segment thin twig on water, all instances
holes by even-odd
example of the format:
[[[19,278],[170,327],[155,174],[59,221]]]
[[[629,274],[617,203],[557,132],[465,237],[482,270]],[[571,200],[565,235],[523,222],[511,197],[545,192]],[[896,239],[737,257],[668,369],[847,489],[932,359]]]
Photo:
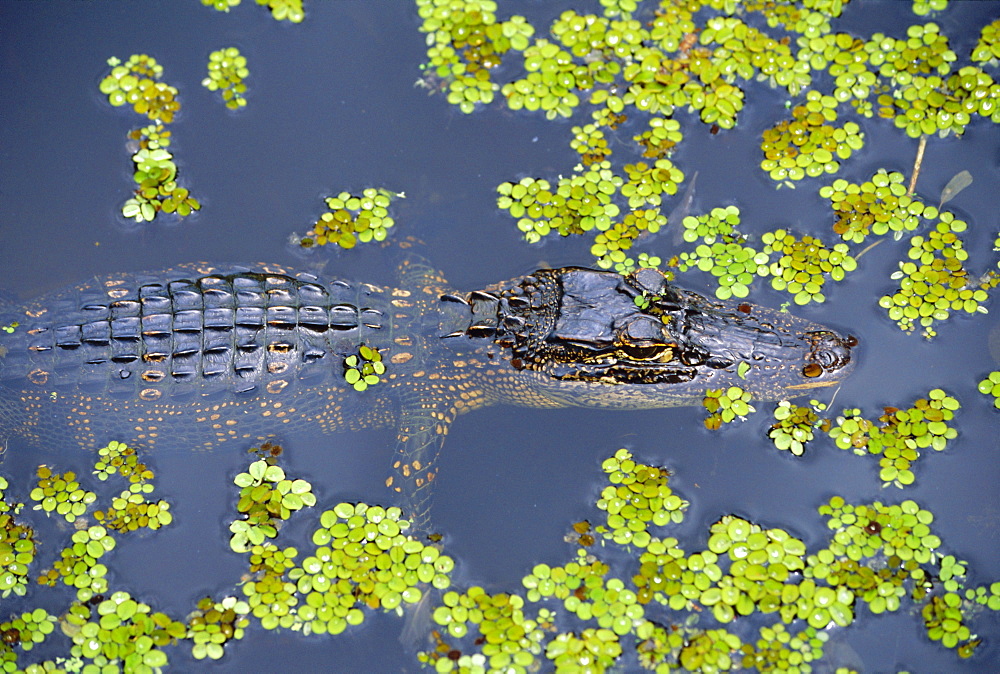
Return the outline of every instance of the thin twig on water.
[[[923,134],[920,138],[911,178],[907,194],[912,197],[914,193],[919,174],[921,167],[927,141],[927,135]]]

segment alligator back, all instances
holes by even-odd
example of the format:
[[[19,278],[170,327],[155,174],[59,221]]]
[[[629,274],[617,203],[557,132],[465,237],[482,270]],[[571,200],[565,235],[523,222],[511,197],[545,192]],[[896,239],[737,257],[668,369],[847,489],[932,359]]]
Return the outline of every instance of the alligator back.
[[[375,393],[361,397],[344,382],[344,358],[363,344],[389,351],[394,343],[413,341],[405,332],[411,316],[391,306],[408,292],[317,277],[266,264],[253,267],[187,265],[154,274],[121,274],[96,279],[38,299],[0,315],[0,326],[20,323],[11,333],[0,333],[0,434],[20,433],[46,443],[69,432],[77,442],[92,446],[125,429],[139,442],[150,446],[166,435],[200,448],[225,439],[266,437],[288,422],[319,423],[326,431],[391,423],[394,417],[388,398]]]

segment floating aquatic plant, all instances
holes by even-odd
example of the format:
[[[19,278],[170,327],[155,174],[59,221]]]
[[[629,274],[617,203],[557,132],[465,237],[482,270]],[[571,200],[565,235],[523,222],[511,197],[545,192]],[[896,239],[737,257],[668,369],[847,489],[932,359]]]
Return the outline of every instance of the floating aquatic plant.
[[[825,295],[822,290],[828,277],[835,281],[842,281],[847,272],[853,271],[857,265],[846,244],[839,243],[829,247],[819,239],[806,235],[799,238],[782,229],[763,234],[762,240],[765,245],[764,252],[777,255],[777,260],[770,263],[771,283],[773,288],[793,294],[793,302],[799,305],[825,301]]]
[[[53,565],[51,569],[38,576],[38,584],[53,586],[61,577],[63,584],[77,588],[77,598],[81,601],[87,601],[95,595],[105,593],[108,589],[106,565],[100,562],[104,555],[115,548],[116,542],[104,526],[95,525],[74,533],[71,538],[71,544],[62,550],[60,557]]]
[[[302,0],[256,0],[256,4],[268,7],[270,10],[273,18],[278,21],[288,21],[291,23],[299,23],[303,21],[305,17]]]
[[[99,84],[100,91],[108,97],[108,101],[115,107],[130,104],[136,113],[147,116],[150,120],[170,123],[181,105],[176,99],[177,89],[161,81],[163,68],[155,59],[145,54],[134,54],[124,64],[116,57],[109,58],[107,63],[113,69]]]
[[[74,604],[63,618],[64,630],[72,640],[71,656],[91,661],[90,667],[122,668],[134,671],[153,671],[167,665],[168,659],[163,647],[174,643],[186,633],[185,625],[172,619],[164,613],[152,611],[149,605],[135,600],[127,591],[117,591],[101,601]]]
[[[878,304],[887,311],[889,317],[905,332],[912,332],[918,325],[922,327],[924,336],[929,339],[935,335],[934,323],[948,318],[953,311],[963,311],[967,313],[987,313],[984,304],[989,296],[984,288],[975,288],[974,283],[963,263],[969,257],[959,236],[968,225],[948,211],[943,211],[934,229],[925,236],[917,235],[910,238],[909,262],[899,262],[899,269],[890,276],[900,284],[895,294],[883,296]]]
[[[880,475],[884,487],[892,483],[901,488],[912,484],[915,479],[911,466],[920,457],[920,449],[932,448],[936,451],[944,451],[949,441],[957,436],[957,432],[949,423],[960,406],[959,402],[940,389],[932,389],[927,397],[916,400],[911,408],[903,410],[888,406],[876,422],[860,417],[860,409],[845,410],[843,415],[839,416],[829,431],[829,435],[840,449],[850,449],[859,455],[879,455]]]
[[[67,522],[71,523],[85,514],[88,506],[96,500],[96,493],[81,488],[74,472],[68,471],[64,473],[54,474],[48,466],[43,465],[38,467],[36,472],[38,479],[37,486],[30,492],[30,498],[38,504],[34,506],[34,510],[42,510],[48,514],[55,513],[65,518]]]
[[[978,383],[978,389],[980,393],[994,397],[994,406],[1000,410],[1000,371],[993,371],[985,378]]]
[[[710,430],[717,430],[724,423],[730,423],[738,418],[742,421],[751,413],[757,411],[750,403],[753,394],[737,386],[732,386],[725,389],[707,389],[703,401],[703,405],[710,414],[705,420],[703,425]]]
[[[382,360],[382,356],[378,349],[360,345],[357,354],[348,355],[344,360],[345,371],[344,376],[346,381],[357,391],[363,391],[381,381],[380,377],[385,373],[386,368]]]
[[[819,418],[816,411],[825,409],[825,405],[815,400],[811,400],[808,406],[794,405],[788,401],[781,401],[775,406],[774,415],[776,423],[772,424],[768,434],[777,449],[790,451],[793,455],[800,456],[804,453],[805,446],[814,439],[814,430],[830,422]]]
[[[177,183],[177,167],[173,160],[173,155],[165,148],[169,143],[169,132],[164,132],[162,125],[152,125],[138,130],[140,149],[131,157],[135,167],[134,180],[138,186],[133,197],[127,200],[122,207],[122,214],[127,218],[133,219],[137,222],[152,221],[159,212],[176,213],[179,217],[184,217],[201,208],[200,202],[191,196],[188,190]],[[134,137],[137,132],[132,132],[129,137]]]
[[[640,464],[634,461],[630,452],[621,448],[613,457],[605,461],[602,466],[611,484],[603,490],[596,506],[607,513],[606,525],[597,526],[596,533],[621,545],[634,545],[641,548],[649,544],[651,537],[649,530],[650,525],[661,526],[682,521],[688,502],[676,495],[668,485],[670,472],[663,468]]]
[[[228,13],[230,9],[239,5],[242,0],[201,0],[203,5],[212,7],[218,11],[226,12]]]
[[[846,242],[860,244],[871,234],[882,236],[892,232],[897,240],[902,237],[902,232],[915,230],[927,220],[935,220],[938,216],[938,209],[924,204],[907,193],[903,175],[898,172],[890,172],[880,169],[869,180],[859,184],[840,179],[820,189],[819,195],[830,200],[837,220],[832,229]]]
[[[245,96],[247,87],[244,81],[249,75],[246,58],[242,56],[236,47],[229,47],[209,53],[208,76],[202,81],[202,85],[212,91],[220,91],[227,108],[235,110],[245,106],[247,102]]]
[[[343,248],[352,248],[359,242],[383,241],[387,235],[387,230],[395,225],[395,221],[388,214],[388,208],[393,198],[403,198],[403,193],[393,193],[385,189],[365,188],[360,196],[341,191],[336,197],[325,198],[325,202],[329,210],[323,214],[306,234],[297,242],[304,248],[334,243]]]
[[[1000,18],[983,27],[980,33],[978,41],[973,50],[969,60],[978,63],[996,65],[1000,59]]]
[[[837,99],[814,90],[806,93],[806,102],[792,109],[792,120],[782,122],[764,132],[761,147],[765,155],[760,165],[774,181],[800,180],[806,177],[817,177],[825,173],[833,173],[839,170],[839,161],[848,159],[854,152],[863,146],[863,135],[856,123],[846,122],[842,127],[834,127],[830,123],[837,120]]]
[[[103,481],[116,474],[127,478],[131,484],[150,482],[154,477],[154,473],[146,464],[139,461],[137,451],[123,442],[113,441],[106,446],[97,451],[100,458],[94,465],[94,475]]]
[[[717,278],[718,286],[714,293],[719,299],[744,298],[748,296],[750,286],[756,278],[768,275],[770,271],[769,265],[770,253],[755,250],[749,246],[743,245],[740,237],[722,234],[723,241],[698,245],[693,252],[682,252],[678,259],[678,267],[682,272],[695,267],[702,271],[708,272]],[[685,219],[686,237],[691,230],[699,231],[706,229],[713,233],[706,235],[705,240],[714,240],[717,232],[732,231],[729,224],[721,220],[718,225],[703,225],[701,220],[690,216]]]
[[[401,509],[357,504],[341,503],[320,515],[320,526],[311,537],[316,549],[288,572],[292,593],[298,592],[304,599],[291,622],[299,621],[306,632],[338,634],[351,625],[360,624],[364,619],[363,608],[402,612],[401,606],[418,603],[427,584],[439,589],[448,588],[454,563],[450,557],[405,534],[410,522],[401,518]],[[273,625],[279,624],[275,617]]]
[[[250,622],[247,616],[251,610],[248,603],[233,596],[229,596],[216,603],[210,596],[199,600],[196,609],[188,619],[186,637],[192,641],[192,656],[199,660],[206,659],[219,660],[224,654],[225,644],[232,640],[242,639]]]
[[[277,525],[290,517],[293,512],[315,505],[316,500],[307,481],[301,479],[289,480],[280,466],[270,465],[261,458],[250,465],[247,472],[238,474],[234,479],[234,483],[241,488],[237,509],[244,517],[233,522],[229,527],[233,535],[230,540],[230,547],[237,552],[247,552],[252,546],[261,544],[268,538],[274,538],[277,534]]]
[[[10,483],[0,475],[0,598],[6,598],[11,594],[24,595],[26,591],[29,565],[33,562],[37,551],[34,530],[29,526],[15,520],[23,505],[9,500],[6,494]]]

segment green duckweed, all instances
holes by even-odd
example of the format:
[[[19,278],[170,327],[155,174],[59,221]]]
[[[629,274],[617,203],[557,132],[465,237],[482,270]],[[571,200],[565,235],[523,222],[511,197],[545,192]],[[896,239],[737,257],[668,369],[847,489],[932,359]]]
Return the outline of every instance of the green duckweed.
[[[596,671],[602,671],[611,666],[620,655],[622,651],[618,638],[612,630],[588,628],[579,633],[561,633],[549,642],[546,648],[546,657],[554,664],[556,672],[570,672],[583,671],[589,667]]]
[[[113,441],[98,451],[99,457],[94,466],[93,474],[103,481],[116,474],[128,478],[129,482],[133,484],[150,482],[154,477],[154,473],[145,463],[139,462],[136,450],[124,443],[117,441]]]
[[[803,305],[813,302],[825,302],[826,296],[822,291],[827,279],[842,281],[847,273],[856,269],[857,263],[846,244],[839,243],[829,247],[819,239],[806,235],[799,238],[782,229],[763,234],[762,240],[765,245],[764,252],[775,255],[778,259],[770,264],[771,284],[774,289],[791,293],[796,304]]]
[[[746,240],[734,229],[739,223],[739,212],[736,207],[731,206],[724,208],[715,208],[710,214],[698,217],[688,216],[683,220],[685,240],[694,241],[700,238],[706,243],[698,245],[693,252],[682,252],[677,260],[678,270],[685,271],[695,267],[716,277],[718,284],[714,294],[720,299],[743,298],[749,296],[749,290],[755,278],[770,275],[770,253],[758,251],[744,244]]]
[[[829,123],[837,120],[837,101],[833,96],[823,95],[817,91],[809,91],[806,96],[806,103],[793,108],[791,120],[782,122],[763,133],[761,146],[764,156],[760,166],[774,181],[801,180],[806,177],[818,177],[826,173],[833,173],[839,170],[841,160],[849,159],[853,152],[863,147],[863,136],[857,123],[847,122],[841,127],[834,127]]]
[[[828,639],[828,633],[809,626],[795,633],[788,631],[783,623],[778,623],[768,626],[762,626],[759,630],[760,638],[753,644],[746,643],[741,646],[742,659],[739,663],[746,669],[755,669],[759,672],[786,672],[792,674],[811,671],[810,663],[822,659],[824,647]]]
[[[208,76],[202,81],[202,85],[212,91],[220,91],[224,102],[228,109],[235,110],[245,106],[247,102],[245,96],[247,87],[244,81],[249,75],[246,58],[234,46],[210,52],[208,66]]]
[[[30,498],[38,503],[33,509],[43,511],[47,514],[55,513],[65,518],[66,521],[71,523],[85,514],[87,507],[96,500],[96,493],[81,488],[75,473],[68,471],[64,473],[56,474],[47,466],[38,466],[36,473],[38,478],[37,486],[30,492]]]
[[[108,592],[107,567],[99,561],[116,546],[116,542],[104,526],[94,525],[84,530],[76,531],[71,538],[71,544],[62,550],[60,557],[53,565],[51,569],[39,575],[38,584],[54,586],[60,578],[65,585],[76,588],[79,601],[89,600],[92,596]]]
[[[607,513],[606,525],[597,526],[596,533],[621,545],[634,545],[641,548],[647,546],[652,539],[648,530],[650,525],[661,526],[682,521],[688,502],[675,494],[668,485],[670,473],[664,468],[642,464],[634,461],[630,452],[623,448],[603,463],[602,468],[608,476],[610,485],[603,490],[597,502],[597,508]]]
[[[973,49],[970,60],[977,63],[996,65],[1000,60],[1000,18],[983,27],[980,33],[977,43]]]
[[[72,640],[71,654],[100,667],[138,671],[156,670],[169,664],[163,647],[174,643],[187,634],[185,625],[160,612],[153,612],[149,605],[135,600],[127,591],[116,591],[107,598],[99,601],[74,604],[63,618],[63,630]]]
[[[892,232],[897,240],[902,237],[903,231],[914,231],[927,220],[938,218],[938,209],[928,206],[907,194],[903,175],[898,172],[890,172],[880,169],[867,181],[858,184],[839,179],[820,189],[819,195],[830,200],[837,220],[832,229],[846,242],[860,244],[871,234],[881,236]]]
[[[301,23],[305,17],[302,0],[256,0],[256,4],[267,7],[271,12],[273,18],[278,21],[288,21],[292,23]],[[215,10],[228,13],[230,9],[240,5],[241,0],[201,0],[203,5],[211,7]]]
[[[13,594],[22,596],[26,593],[28,578],[28,568],[34,560],[37,550],[34,530],[29,526],[19,522],[15,519],[24,504],[8,500],[6,493],[10,483],[0,475],[0,598],[5,598]]]
[[[107,62],[112,71],[99,83],[99,88],[113,106],[131,105],[134,111],[138,114],[147,116],[150,120],[170,123],[181,105],[176,99],[177,89],[161,81],[163,68],[155,59],[145,54],[134,54],[124,64],[116,57],[109,58]]]
[[[1000,371],[993,371],[985,378],[978,383],[978,391],[984,395],[992,396],[994,399],[994,407],[1000,410]]]
[[[162,124],[148,126],[130,133],[130,138],[138,141],[139,148],[132,158],[135,168],[133,178],[137,186],[134,196],[122,205],[122,215],[137,222],[152,221],[158,213],[175,213],[182,218],[201,208],[200,202],[192,196],[186,188],[179,186],[177,180],[177,167],[170,152],[165,149],[170,143],[170,133],[163,130]]]
[[[228,13],[231,8],[239,6],[241,0],[201,0],[202,4],[206,6],[209,6],[219,11]]]
[[[344,361],[345,372],[344,376],[346,381],[357,391],[364,391],[369,387],[379,383],[386,370],[381,353],[376,349],[361,344],[357,353],[347,356]]]
[[[198,660],[206,659],[219,660],[224,654],[224,645],[230,641],[242,639],[249,624],[248,615],[251,609],[248,603],[233,596],[229,596],[217,602],[208,596],[198,601],[196,610],[188,617],[186,638],[192,641],[192,656]]]
[[[266,6],[271,12],[272,17],[278,21],[287,21],[291,23],[299,23],[303,21],[305,17],[302,0],[255,0],[258,5]]]
[[[707,389],[703,401],[703,405],[710,414],[704,421],[705,427],[710,430],[718,430],[723,423],[731,423],[738,418],[742,421],[751,413],[757,411],[750,403],[752,396],[750,392],[736,386],[725,389]]]
[[[0,671],[12,671],[4,664],[10,662],[7,657],[15,647],[24,652],[29,652],[36,646],[44,642],[50,634],[54,632],[58,618],[41,608],[30,610],[0,623]]]
[[[845,410],[830,429],[829,434],[839,448],[852,450],[856,455],[879,455],[880,472],[879,476],[884,486],[891,484],[901,488],[911,484],[916,480],[911,466],[920,456],[920,450],[928,447],[940,452],[947,447],[948,441],[957,437],[957,430],[949,425],[960,406],[959,402],[940,389],[932,389],[927,397],[916,400],[910,408],[904,410],[888,406],[876,422],[860,417],[860,410]]]
[[[322,214],[306,235],[297,241],[303,247],[321,246],[334,243],[343,248],[352,248],[358,244],[385,240],[389,229],[395,225],[394,219],[388,215],[388,209],[392,199],[405,197],[402,193],[396,194],[384,189],[366,188],[359,197],[343,191],[336,196],[324,199],[329,211]]]
[[[301,479],[289,480],[280,466],[268,464],[266,460],[260,459],[250,465],[247,472],[238,474],[234,479],[234,483],[241,488],[237,509],[246,518],[234,521],[229,528],[233,534],[229,545],[235,552],[247,552],[252,546],[261,544],[268,538],[274,538],[277,534],[277,527],[279,523],[289,518],[293,512],[315,505],[316,501],[309,483]]]
[[[879,304],[904,332],[911,332],[919,325],[928,340],[936,334],[934,322],[946,320],[954,310],[969,313],[986,313],[985,302],[989,296],[985,288],[976,288],[963,263],[969,256],[959,235],[967,229],[967,223],[954,217],[952,213],[945,211],[940,214],[938,224],[925,236],[917,235],[910,238],[909,261],[899,263],[899,269],[890,276],[900,284],[897,291],[880,299]]]
[[[814,429],[830,422],[819,418],[816,411],[825,409],[825,405],[815,400],[811,400],[809,406],[794,405],[788,401],[780,401],[776,406],[773,413],[776,423],[772,424],[768,434],[777,449],[786,450],[796,456],[801,456],[804,452],[806,445],[814,439]]]

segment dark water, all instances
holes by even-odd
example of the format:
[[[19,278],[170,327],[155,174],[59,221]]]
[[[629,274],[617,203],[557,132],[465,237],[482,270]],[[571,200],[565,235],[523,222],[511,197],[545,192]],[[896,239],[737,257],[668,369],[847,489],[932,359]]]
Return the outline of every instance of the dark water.
[[[577,162],[569,144],[572,122],[553,122],[496,108],[468,117],[415,85],[425,54],[416,11],[408,1],[311,2],[303,25],[279,25],[249,0],[226,16],[189,2],[4,2],[0,7],[0,284],[7,293],[24,298],[110,271],[166,268],[185,261],[275,261],[385,284],[393,280],[391,257],[379,247],[304,255],[287,243],[290,233],[306,231],[326,195],[378,185],[407,193],[395,206],[396,236],[413,235],[427,243],[427,254],[457,288],[472,289],[540,266],[590,262],[587,239],[524,245],[512,221],[495,208],[495,185],[526,175],[554,178]],[[859,271],[829,289],[827,303],[798,310],[802,316],[854,333],[861,341],[859,368],[839,393],[834,408],[861,407],[870,417],[884,405],[904,406],[938,386],[963,402],[956,420],[960,435],[943,454],[926,455],[917,465],[917,484],[904,492],[879,488],[876,466],[822,442],[802,461],[778,454],[764,437],[771,408],[720,434],[705,431],[699,409],[619,413],[579,410],[486,409],[460,419],[452,429],[441,464],[435,520],[458,564],[456,583],[514,592],[534,563],[563,564],[574,552],[561,538],[571,522],[595,515],[590,506],[600,482],[600,461],[625,444],[641,459],[676,470],[672,486],[693,503],[677,535],[690,550],[704,545],[708,525],[729,512],[793,531],[815,549],[828,539],[815,508],[837,492],[849,500],[913,498],[937,515],[935,525],[948,551],[969,561],[972,585],[1000,579],[1000,470],[997,459],[1000,416],[974,387],[995,366],[987,345],[998,314],[950,320],[932,343],[900,332],[874,303],[895,286],[889,279],[906,246],[886,241],[862,258]],[[126,537],[112,559],[112,584],[177,617],[186,614],[201,595],[228,593],[245,567],[226,545],[232,476],[246,464],[238,453],[167,453],[153,457],[161,496],[173,502],[177,524],[149,537]],[[713,135],[681,114],[687,137],[672,160],[689,175],[699,171],[694,212],[736,203],[748,234],[783,226],[829,239],[830,218],[813,181],[778,191],[756,168],[760,132],[780,118],[784,97],[752,84],[738,131]],[[165,67],[165,80],[179,89],[183,110],[170,129],[182,178],[205,208],[185,221],[129,226],[118,212],[132,185],[125,134],[145,122],[125,109],[110,109],[97,89],[108,56],[150,53]],[[399,671],[416,665],[396,644],[400,620],[372,614],[363,626],[333,639],[256,631],[230,648],[218,671]],[[977,120],[961,139],[931,139],[917,191],[930,204],[955,172],[970,170],[976,182],[949,205],[972,225],[964,238],[975,273],[993,264],[1000,139],[996,126]],[[310,480],[323,506],[346,500],[389,503],[384,485],[393,439],[389,430],[325,437],[285,435],[287,472]],[[987,613],[972,624],[986,642],[975,660],[965,663],[922,637],[919,618],[904,611],[891,617],[867,618],[835,637],[860,653],[864,671],[994,671],[1000,658],[1000,620]],[[917,144],[883,123],[865,120],[866,143],[839,175],[859,181],[881,167],[909,174]],[[208,52],[234,44],[250,61],[249,107],[233,116],[200,84]],[[959,55],[968,54],[980,27],[1000,14],[1000,3],[954,3],[937,21]],[[852,3],[836,28],[863,36],[916,22],[907,3]],[[62,447],[39,455],[13,442],[0,471],[25,491],[40,461],[84,471],[90,458]],[[502,2],[500,16],[522,12],[541,29],[568,6],[594,12],[598,3]],[[758,284],[750,299],[774,307],[788,298]],[[667,235],[649,242],[648,251],[666,257],[676,252]],[[709,290],[709,278],[694,272],[680,281],[692,290]],[[182,671],[196,666],[177,648],[170,656]],[[289,527],[289,541],[314,523]],[[0,617],[21,607],[5,600]],[[618,133],[625,142],[636,132],[627,126]]]

